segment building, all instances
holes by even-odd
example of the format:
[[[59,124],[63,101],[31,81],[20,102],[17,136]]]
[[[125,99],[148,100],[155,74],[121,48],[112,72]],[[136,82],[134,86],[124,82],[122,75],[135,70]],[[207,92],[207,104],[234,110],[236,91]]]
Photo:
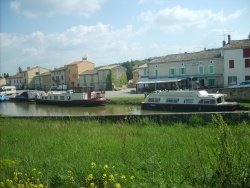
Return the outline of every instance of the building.
[[[33,68],[27,67],[27,70],[25,70],[21,72],[22,76],[22,88],[27,89],[35,89],[35,80],[35,76],[38,76],[42,74],[43,73],[50,71],[49,69],[44,68],[37,66],[35,67],[31,67]],[[39,83],[39,88],[36,88],[37,89],[41,89],[40,85]]]
[[[83,72],[83,73],[79,75],[79,81],[80,87],[83,87],[84,89],[84,91],[88,91],[87,88],[92,88],[90,89],[91,91],[98,90],[99,90],[99,83],[98,70],[96,69],[92,70],[87,70]]]
[[[137,67],[133,72],[133,83],[136,87],[137,91],[140,91],[144,89],[142,88],[148,88],[148,84],[147,83],[137,84],[136,83],[140,81],[141,82],[147,81],[148,80],[148,76],[149,70],[148,72],[148,67],[147,63]]]
[[[51,76],[51,72],[49,71],[50,72],[46,72],[41,74],[34,77],[35,81],[35,89],[39,89],[47,91],[52,87]]]
[[[0,81],[0,86],[6,85],[6,78],[2,78],[1,76]]]
[[[250,39],[240,40],[231,40],[231,38],[229,34],[228,37],[228,42],[226,45],[224,40],[223,42],[223,48],[222,48],[224,60],[224,87],[226,87],[234,85],[247,80],[250,80]]]
[[[19,74],[14,75],[7,78],[6,77],[7,83],[7,84],[12,86],[16,86],[16,89],[22,89],[22,74],[19,73]]]
[[[161,89],[177,89],[175,88],[184,89],[192,89],[196,88],[223,87],[224,83],[223,78],[223,59],[220,49],[212,50],[208,50],[204,49],[204,51],[191,53],[187,53],[168,55],[151,61],[147,63],[148,69],[148,78],[140,76],[140,80],[136,84],[148,84],[150,88],[145,88],[150,90]],[[178,85],[175,84],[178,83]]]
[[[98,69],[98,75],[99,81],[98,86],[99,90],[112,90],[117,88],[118,87],[123,87],[127,84],[127,80],[126,71],[127,69],[121,66],[117,65],[108,65],[110,66],[105,66]]]
[[[94,63],[87,61],[87,59],[86,57],[81,59],[83,60],[81,61],[77,61],[67,65],[68,74],[68,79],[67,86],[68,84],[69,88],[74,89],[76,87],[80,87],[79,79],[79,75],[85,71],[88,70],[93,70],[94,68]]]
[[[54,86],[58,87],[60,85],[67,85],[68,88],[68,73],[67,66],[62,66],[64,67],[56,68],[55,69],[51,71],[51,80],[52,86]]]

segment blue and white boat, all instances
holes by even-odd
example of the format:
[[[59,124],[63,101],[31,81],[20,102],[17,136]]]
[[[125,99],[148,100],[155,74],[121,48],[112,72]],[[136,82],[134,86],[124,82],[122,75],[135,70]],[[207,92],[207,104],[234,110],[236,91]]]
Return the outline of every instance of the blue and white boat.
[[[2,101],[6,101],[10,99],[4,96],[6,95],[0,95],[0,103]]]

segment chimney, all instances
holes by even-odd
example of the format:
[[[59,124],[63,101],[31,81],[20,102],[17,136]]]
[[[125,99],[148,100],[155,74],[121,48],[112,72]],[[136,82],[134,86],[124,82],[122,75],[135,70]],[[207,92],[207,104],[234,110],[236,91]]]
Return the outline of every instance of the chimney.
[[[224,39],[223,42],[223,48],[226,44],[226,41]]]
[[[228,36],[228,44],[230,44],[231,40],[231,38],[229,34]]]
[[[82,61],[86,61],[87,59],[86,55],[85,57],[82,57]]]
[[[31,67],[27,67],[27,70],[31,69],[29,68]]]

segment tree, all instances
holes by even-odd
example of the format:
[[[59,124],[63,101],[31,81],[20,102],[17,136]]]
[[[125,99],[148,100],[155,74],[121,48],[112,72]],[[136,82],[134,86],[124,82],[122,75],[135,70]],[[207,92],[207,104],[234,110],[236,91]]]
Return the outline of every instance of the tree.
[[[22,72],[22,68],[20,67],[18,67],[18,73],[21,73]]]
[[[9,74],[8,73],[4,73],[4,78],[10,77],[9,76]]]
[[[133,77],[133,67],[135,63],[132,59],[129,63],[129,61],[122,63],[122,66],[126,68],[127,69],[126,73],[128,81],[129,79],[130,81]]]

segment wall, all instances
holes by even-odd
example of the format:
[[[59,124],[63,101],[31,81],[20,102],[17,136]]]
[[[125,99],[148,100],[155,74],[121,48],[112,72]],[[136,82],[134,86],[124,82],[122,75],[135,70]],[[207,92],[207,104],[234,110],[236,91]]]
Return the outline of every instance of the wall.
[[[215,89],[211,89],[207,90],[207,92],[212,93],[217,93],[215,92],[219,91],[219,93],[227,94],[226,100],[230,100],[230,101],[234,100],[241,101],[239,100],[246,101],[250,101],[250,87],[244,87],[242,88],[227,88]]]

